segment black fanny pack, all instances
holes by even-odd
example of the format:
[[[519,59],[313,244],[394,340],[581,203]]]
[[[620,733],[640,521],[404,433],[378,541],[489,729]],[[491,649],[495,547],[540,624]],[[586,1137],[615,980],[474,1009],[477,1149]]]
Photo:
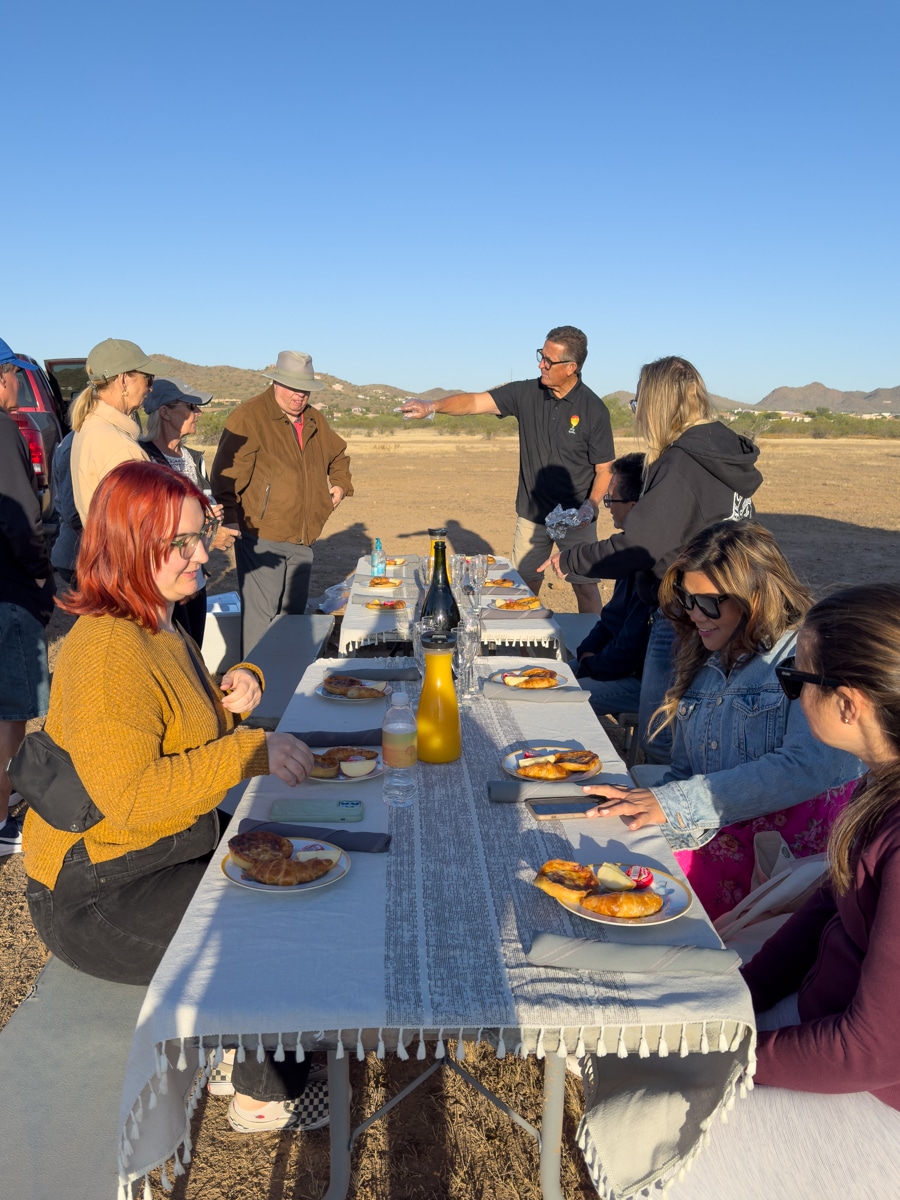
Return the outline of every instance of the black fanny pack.
[[[104,819],[104,815],[94,804],[84,787],[68,753],[58,746],[46,732],[41,731],[26,735],[21,747],[10,763],[8,773],[14,787],[42,819],[56,829],[67,832],[82,833]]]

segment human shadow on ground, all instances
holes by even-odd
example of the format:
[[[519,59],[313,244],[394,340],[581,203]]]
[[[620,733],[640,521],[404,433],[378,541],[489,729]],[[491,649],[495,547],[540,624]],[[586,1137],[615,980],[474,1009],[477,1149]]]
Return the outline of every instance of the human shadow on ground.
[[[447,539],[454,552],[472,555],[481,553],[490,554],[498,553],[491,543],[473,530],[468,529],[455,519],[447,519],[442,522],[437,520],[432,528],[447,528]],[[428,529],[420,529],[397,535],[399,539],[428,536]]]
[[[835,590],[860,584],[900,580],[900,531],[862,526],[850,522],[812,515],[784,513],[760,513],[757,518],[775,537],[782,551],[797,574],[808,582],[817,597]]]

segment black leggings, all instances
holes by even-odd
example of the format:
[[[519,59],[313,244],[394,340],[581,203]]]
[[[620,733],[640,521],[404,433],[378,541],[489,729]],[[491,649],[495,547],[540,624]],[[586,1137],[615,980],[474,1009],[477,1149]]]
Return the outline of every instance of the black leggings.
[[[84,842],[79,840],[67,853],[53,890],[29,877],[26,893],[33,924],[48,949],[70,967],[115,983],[148,985],[187,908],[220,839],[218,815],[214,811],[201,816],[191,827],[145,848],[96,865],[90,862]],[[289,1054],[284,1062],[276,1062],[269,1052],[259,1064],[254,1051],[233,1068],[234,1089],[258,1100],[292,1099],[302,1093],[309,1071],[309,1059],[297,1064]]]

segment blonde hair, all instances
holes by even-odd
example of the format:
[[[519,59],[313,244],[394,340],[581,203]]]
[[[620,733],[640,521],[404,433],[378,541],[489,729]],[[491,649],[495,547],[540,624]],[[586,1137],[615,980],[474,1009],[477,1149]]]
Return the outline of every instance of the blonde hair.
[[[95,408],[99,398],[97,385],[90,384],[71,401],[68,413],[69,423],[72,430],[76,432],[80,431],[86,418]]]
[[[804,662],[811,673],[839,680],[846,686],[860,690],[873,705],[878,726],[895,757],[873,766],[832,829],[829,840],[829,875],[836,892],[845,893],[850,887],[857,860],[884,817],[900,803],[900,583],[880,583],[846,589],[828,596],[809,610],[801,633]],[[813,685],[824,694],[833,690],[823,685]]]
[[[654,735],[674,721],[679,703],[695,675],[710,656],[693,622],[678,600],[676,589],[681,585],[686,572],[702,572],[718,592],[736,603],[742,611],[742,620],[730,642],[720,653],[728,668],[741,656],[769,650],[789,629],[798,626],[813,602],[810,592],[796,576],[769,531],[755,521],[721,521],[707,527],[694,537],[668,569],[659,588],[660,609],[675,625],[678,637],[675,681],[651,719]]]
[[[636,425],[647,446],[644,469],[645,482],[650,467],[677,439],[687,428],[713,420],[706,385],[696,368],[684,358],[669,356],[644,365],[641,370],[637,393]]]

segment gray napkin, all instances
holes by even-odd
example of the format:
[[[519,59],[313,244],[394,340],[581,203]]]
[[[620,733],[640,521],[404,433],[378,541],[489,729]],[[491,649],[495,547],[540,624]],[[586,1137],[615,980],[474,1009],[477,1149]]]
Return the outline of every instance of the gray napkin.
[[[491,621],[524,620],[531,620],[543,618],[550,618],[552,615],[551,611],[543,607],[529,610],[503,610],[490,607],[481,609],[481,619]]]
[[[561,686],[556,688],[534,689],[526,689],[510,687],[503,683],[486,680],[483,686],[483,695],[485,699],[507,702],[570,703],[584,703],[590,701],[590,693],[578,686]]]
[[[382,742],[382,729],[378,727],[359,731],[344,732],[322,731],[287,731],[304,742],[309,746],[325,748],[343,746],[380,746]]]
[[[239,824],[239,832],[261,829],[287,837],[302,837],[330,843],[349,852],[382,853],[388,850],[392,835],[385,833],[350,830],[345,828],[331,829],[324,829],[320,826],[306,826],[290,823],[261,822],[245,817]]]
[[[573,970],[606,972],[643,973],[657,972],[668,975],[695,975],[737,973],[741,964],[741,958],[734,951],[682,946],[655,946],[651,944],[638,945],[596,941],[585,938],[570,938],[543,932],[532,933],[532,945],[525,958],[533,965],[560,967]]]
[[[361,680],[382,681],[417,681],[421,678],[417,667],[391,668],[368,668],[363,658],[346,665],[337,666],[327,674],[350,675]]]
[[[555,800],[562,797],[584,799],[585,795],[581,786],[563,780],[557,783],[545,781],[520,781],[511,779],[488,781],[488,800],[497,803],[510,803],[539,800]],[[584,782],[588,784],[596,783],[598,776]]]

